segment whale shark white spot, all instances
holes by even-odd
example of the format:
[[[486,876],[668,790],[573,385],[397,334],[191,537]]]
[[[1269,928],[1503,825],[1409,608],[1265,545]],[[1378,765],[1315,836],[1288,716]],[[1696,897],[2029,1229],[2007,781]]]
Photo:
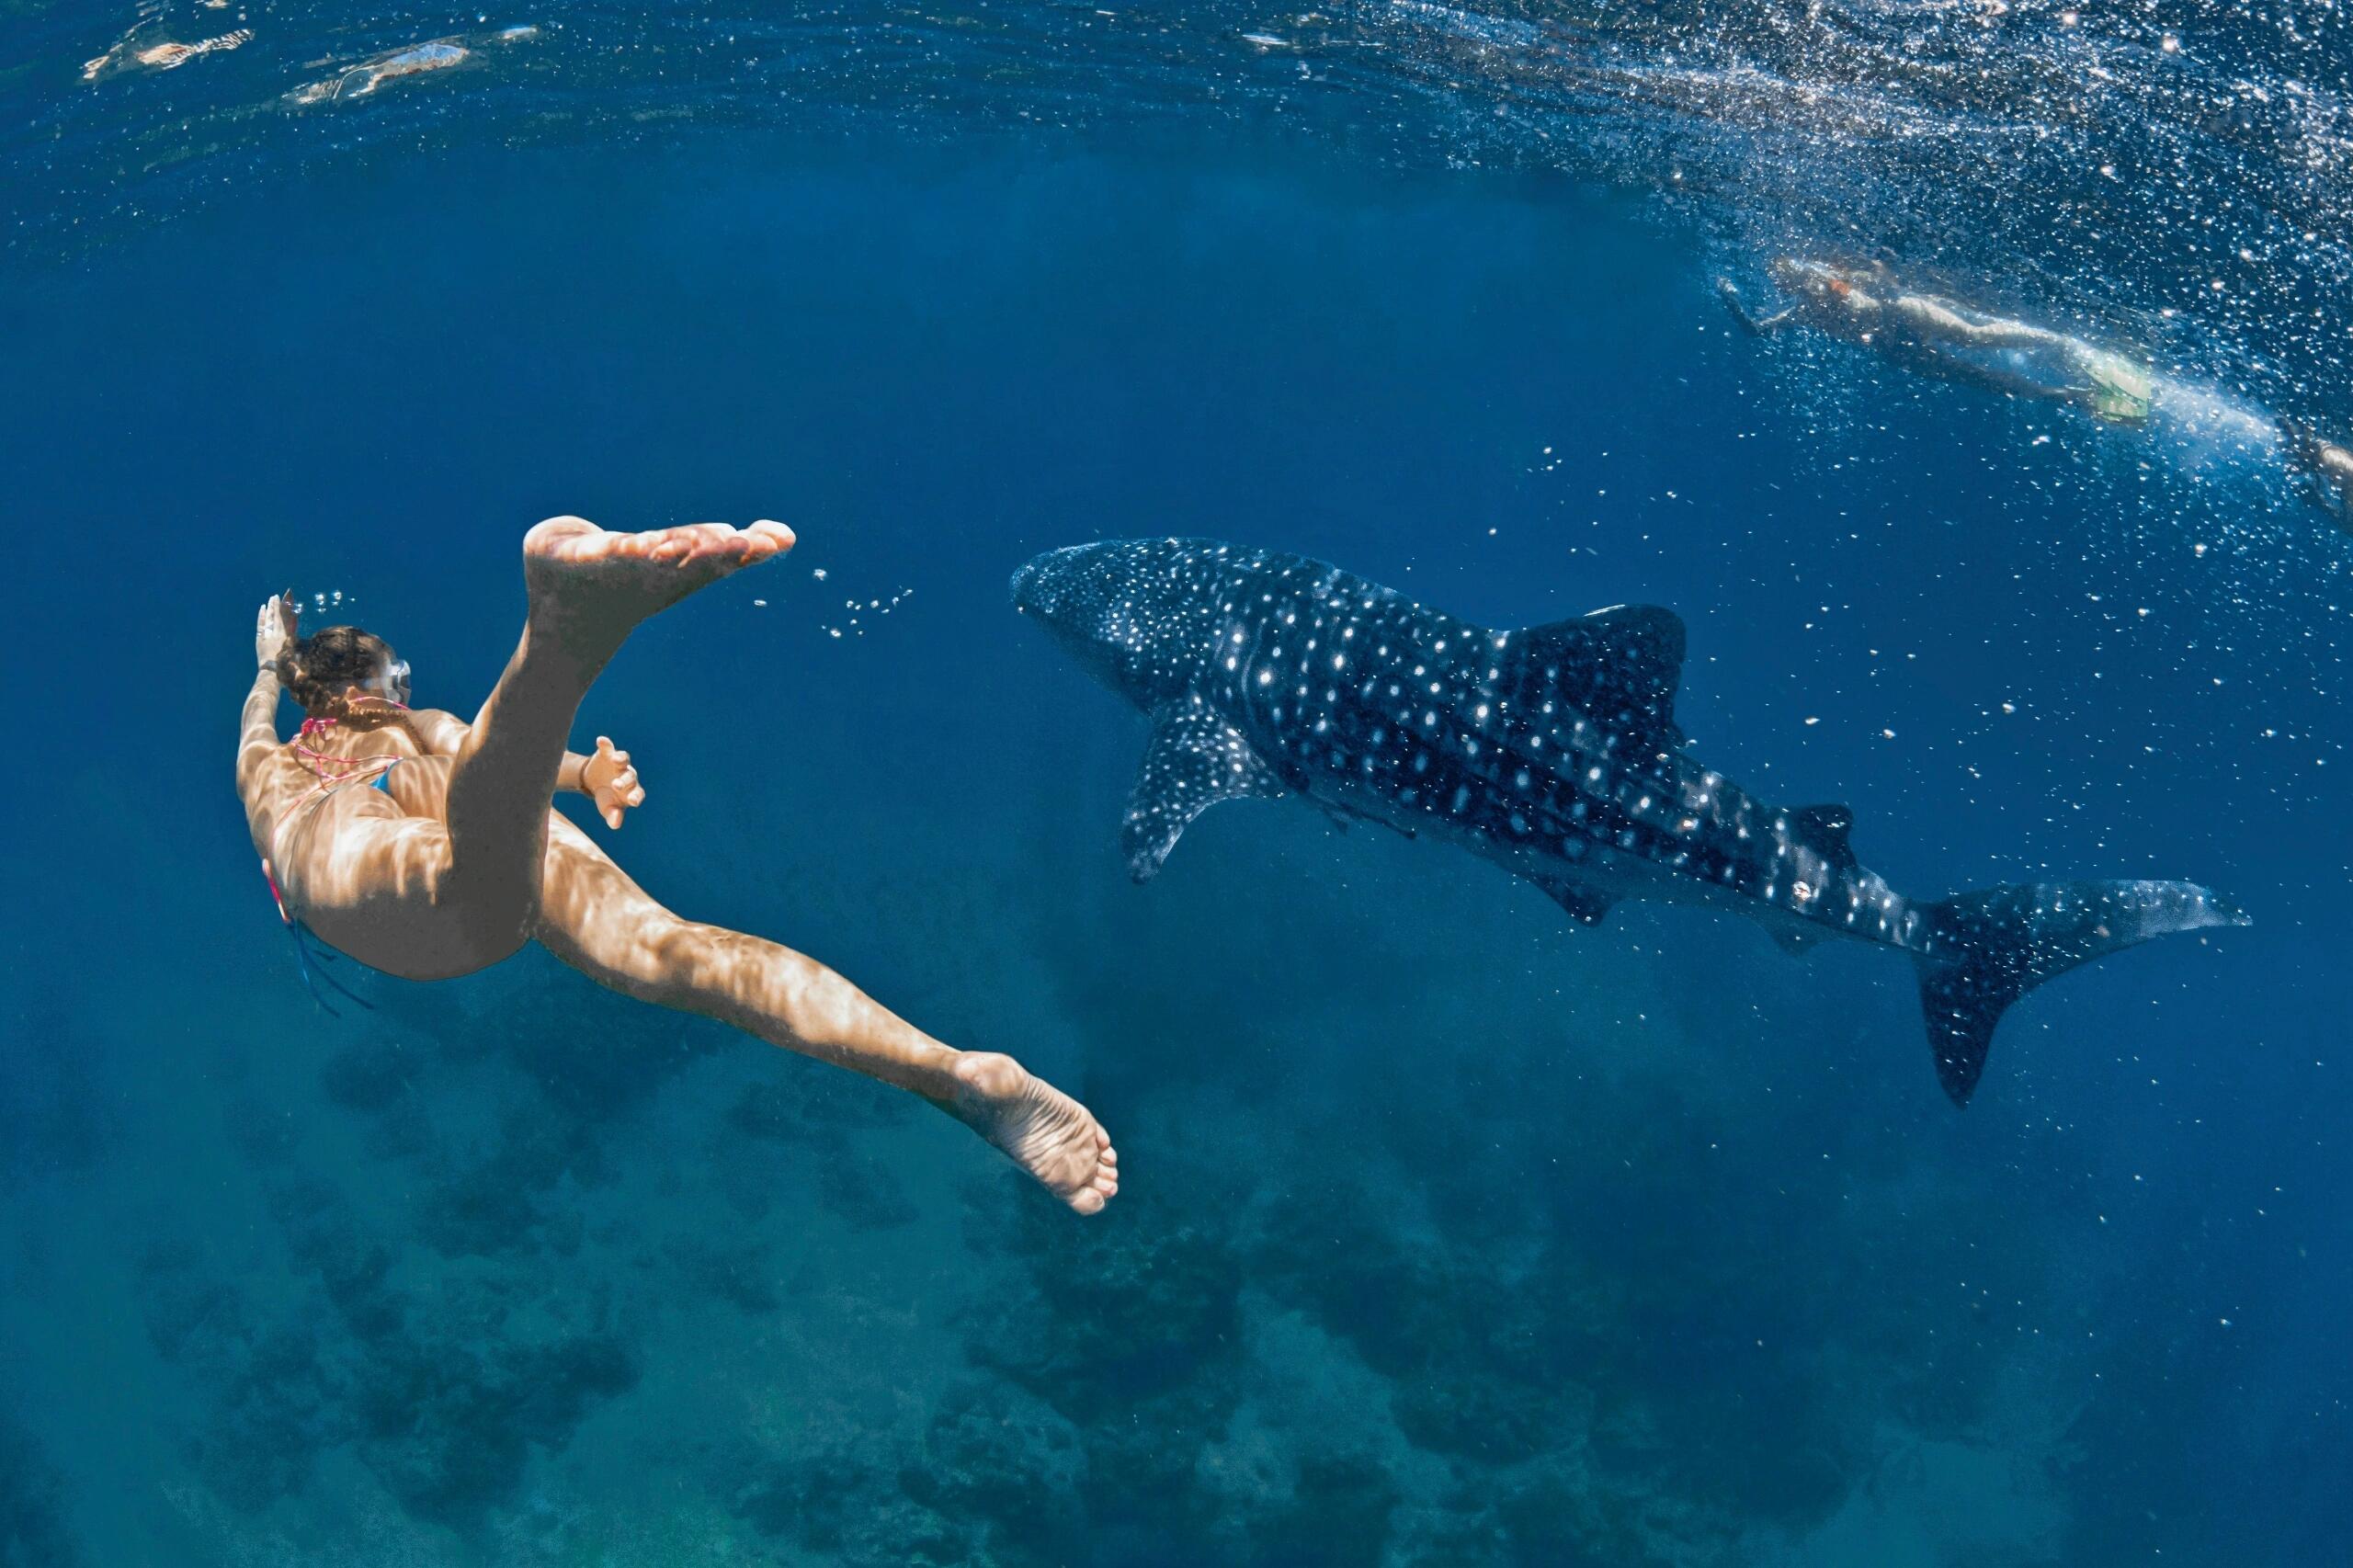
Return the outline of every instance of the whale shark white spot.
[[[1900,946],[1915,960],[1938,1078],[1957,1104],[1973,1092],[1995,1021],[2027,989],[2067,969],[2158,934],[2245,922],[2208,891],[2184,883],[2117,881],[1996,888],[1915,906],[1855,863],[1844,806],[1764,808],[1718,774],[1690,765],[1673,709],[1686,646],[1681,620],[1658,607],[1613,606],[1576,619],[1508,631],[1476,628],[1316,562],[1198,540],[1113,542],[1048,552],[1015,575],[1015,601],[1099,677],[1153,716],[1154,729],[1121,834],[1133,876],[1150,878],[1190,820],[1219,800],[1301,793],[1336,820],[1376,819],[1412,837],[1418,826],[1537,881],[1576,920],[1597,921],[1617,893],[1545,869],[1586,862],[1674,897],[1665,881],[1678,877],[1716,907],[1746,910],[1792,950],[1832,932]],[[1304,615],[1311,624],[1291,699],[1267,700],[1286,653],[1275,638]],[[1317,691],[1307,680],[1319,655],[1351,676]],[[1256,639],[1267,652],[1255,682],[1241,678],[1239,654]],[[1334,626],[1353,658],[1325,646]]]

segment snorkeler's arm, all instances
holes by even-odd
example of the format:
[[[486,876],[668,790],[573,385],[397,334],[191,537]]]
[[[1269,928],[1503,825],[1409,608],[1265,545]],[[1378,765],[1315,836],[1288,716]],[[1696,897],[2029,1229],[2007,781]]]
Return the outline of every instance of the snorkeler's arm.
[[[584,757],[567,753],[559,774],[560,787],[572,788],[591,798],[598,813],[609,828],[620,828],[626,812],[642,803],[645,792],[628,753],[616,749],[608,737],[598,736],[595,755]]]
[[[1718,278],[1717,291],[1738,324],[1752,336],[1765,337],[1795,315],[1795,307],[1790,307],[1761,319],[1751,314],[1741,299],[1736,288],[1729,278]]]
[[[267,599],[257,613],[256,638],[256,676],[243,709],[237,766],[237,786],[250,815],[256,811],[256,784],[279,744],[275,718],[281,687],[277,663],[292,642],[299,611],[292,607],[290,593]]]
[[[240,795],[251,804],[253,786],[268,760],[280,745],[275,721],[281,684],[274,667],[261,667],[244,706],[237,764],[237,779]]]
[[[454,757],[460,754],[472,733],[472,726],[448,710],[418,709],[410,710],[410,726],[429,755]],[[590,792],[583,781],[583,771],[589,758],[582,754],[565,751],[558,773],[557,792]]]
[[[408,728],[430,756],[456,756],[471,733],[471,726],[447,710],[416,709],[410,710]]]
[[[410,710],[410,727],[431,756],[458,756],[472,733],[472,726],[448,710],[417,709]],[[581,767],[588,760],[580,754],[565,752],[558,777],[557,792],[582,791],[579,782]]]
[[[609,826],[619,827],[623,812],[643,801],[643,790],[627,752],[616,750],[608,738],[599,736],[594,756],[565,751],[559,767],[555,792],[583,794],[596,801],[600,814]],[[410,715],[412,727],[432,756],[457,756],[472,733],[470,726],[447,710],[415,710]]]

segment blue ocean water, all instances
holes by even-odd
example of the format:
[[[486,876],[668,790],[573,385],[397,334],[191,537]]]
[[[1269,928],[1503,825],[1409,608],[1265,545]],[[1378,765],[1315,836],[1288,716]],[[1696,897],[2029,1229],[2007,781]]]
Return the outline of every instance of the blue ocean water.
[[[2347,1007],[2346,668],[2353,545],[2279,459],[2281,415],[2347,434],[2347,78],[2335,10],[2118,18],[2038,6],[1483,15],[1399,2],[1325,16],[1017,7],[690,17],[594,6],[547,17],[158,6],[118,17],[14,7],[0,462],[20,551],[3,593],[12,730],[47,744],[6,786],[18,895],[1,905],[0,1562],[29,1563],[2303,1564],[2344,1562],[2353,1450]],[[1006,574],[1052,545],[1167,532],[1304,551],[1496,626],[1650,601],[1691,628],[1679,713],[1699,754],[1773,801],[1850,802],[1862,858],[1915,895],[2047,875],[2187,877],[2229,892],[2255,924],[2130,951],[2040,990],[2012,1014],[1966,1112],[1937,1093],[1908,965],[1859,947],[1791,960],[1745,924],[1635,903],[1592,930],[1472,858],[1270,803],[1206,815],[1149,887],[1130,885],[1114,838],[1145,728],[1010,611]],[[1063,1213],[948,1120],[888,1090],[601,992],[540,952],[436,986],[347,972],[372,1011],[314,1006],[255,869],[229,769],[253,606],[287,585],[396,643],[426,703],[470,710],[514,645],[522,529],[563,511],[617,527],[782,517],[800,546],[638,632],[582,716],[634,752],[650,801],[608,844],[665,903],[812,952],[949,1042],[1010,1051],[1092,1105],[1120,1142],[1123,1190],[1097,1219]],[[2142,347],[2164,370],[2158,418],[2137,431],[1921,378],[1847,344],[1735,333],[1711,284],[1816,249],[1891,258],[1965,297]],[[379,67],[437,38],[464,57],[404,76]]]

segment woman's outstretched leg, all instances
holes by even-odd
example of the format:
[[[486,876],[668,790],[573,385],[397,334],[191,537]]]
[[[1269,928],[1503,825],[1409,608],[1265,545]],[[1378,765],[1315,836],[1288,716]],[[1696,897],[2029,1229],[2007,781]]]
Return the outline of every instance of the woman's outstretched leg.
[[[1078,1212],[1097,1213],[1117,1190],[1117,1156],[1107,1135],[1086,1108],[1001,1053],[960,1051],[925,1035],[822,964],[763,938],[681,919],[650,897],[575,826],[550,812],[546,874],[536,936],[550,950],[598,983],[642,1000],[716,1018],[768,1041],[917,1093],[967,1123]]]
[[[639,623],[711,582],[790,548],[793,535],[779,524],[762,522],[743,532],[723,525],[699,525],[631,534],[607,532],[578,517],[550,518],[529,531],[523,551],[529,609],[523,637],[455,760],[447,794],[454,902],[470,926],[502,941],[510,929],[517,946],[529,937],[540,891],[550,800],[578,707],[597,676]]]

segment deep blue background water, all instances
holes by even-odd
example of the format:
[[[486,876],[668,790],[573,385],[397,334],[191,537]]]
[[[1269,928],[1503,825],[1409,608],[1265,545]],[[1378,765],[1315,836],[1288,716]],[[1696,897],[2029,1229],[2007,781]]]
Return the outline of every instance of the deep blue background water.
[[[2340,1561],[2348,1518],[2345,1085],[2347,546],[2263,464],[1912,382],[1842,348],[1731,336],[1708,289],[1723,241],[1677,205],[1532,172],[1397,170],[1232,130],[1111,142],[740,135],[666,148],[444,149],[219,193],[204,209],[10,277],[0,460],[19,550],[5,595],[17,898],[6,906],[4,1544],[35,1562],[2070,1562]],[[1592,932],[1471,860],[1266,806],[1211,815],[1148,889],[1128,886],[1111,842],[1142,728],[1009,612],[1006,574],[1049,545],[1169,531],[1305,551],[1496,625],[1654,600],[1691,624],[1682,715],[1700,755],[1773,800],[1851,801],[1863,858],[1915,893],[2062,872],[2189,876],[2235,894],[2256,926],[2121,955],[2019,1007],[1966,1115],[1935,1091],[1906,967],[1859,949],[1790,961],[1745,926],[1631,907]],[[1012,1050],[1092,1103],[1121,1144],[1123,1194],[1091,1225],[1053,1211],[950,1124],[750,1042],[606,997],[539,954],[451,986],[361,981],[379,1011],[336,1023],[311,1008],[252,863],[228,777],[253,605],[279,585],[332,590],[415,663],[419,700],[467,710],[512,646],[521,529],[561,510],[617,527],[783,517],[801,548],[642,631],[583,716],[636,753],[652,796],[615,847],[658,897],[813,951],[947,1040]]]

